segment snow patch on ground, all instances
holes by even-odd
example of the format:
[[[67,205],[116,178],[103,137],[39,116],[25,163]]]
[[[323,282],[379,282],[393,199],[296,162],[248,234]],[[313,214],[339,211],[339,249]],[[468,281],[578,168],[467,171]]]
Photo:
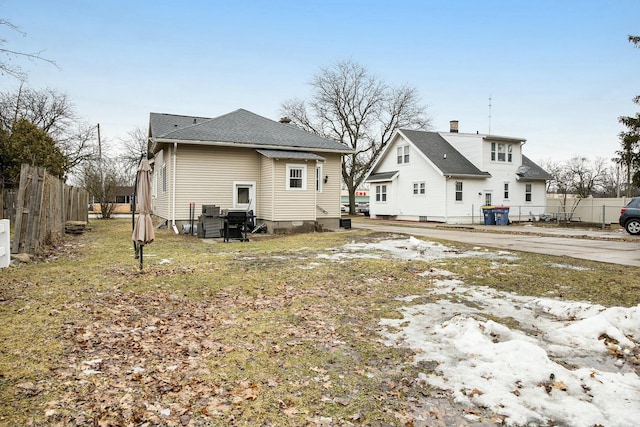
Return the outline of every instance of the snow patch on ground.
[[[458,402],[488,409],[504,417],[507,425],[538,425],[550,423],[565,425],[635,425],[640,416],[640,379],[638,375],[640,328],[640,305],[632,308],[613,307],[609,308],[585,303],[519,296],[485,287],[468,287],[457,279],[438,280],[432,296],[443,297],[436,302],[403,308],[403,319],[385,319],[380,324],[391,328],[385,334],[387,345],[406,345],[418,351],[415,360],[437,362],[436,371],[421,374],[419,379],[435,387],[450,391]],[[469,305],[450,301],[451,297],[469,302]]]

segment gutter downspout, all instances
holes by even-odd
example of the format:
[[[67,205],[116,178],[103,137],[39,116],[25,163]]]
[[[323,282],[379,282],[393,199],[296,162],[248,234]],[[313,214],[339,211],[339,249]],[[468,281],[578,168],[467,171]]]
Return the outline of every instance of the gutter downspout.
[[[176,214],[176,177],[177,155],[177,142],[174,142],[173,158],[172,177],[172,228],[175,234],[178,234],[178,231],[175,220]]]
[[[445,210],[444,215],[445,223],[448,223],[448,184],[450,177],[451,176],[445,176],[444,190],[445,200]]]

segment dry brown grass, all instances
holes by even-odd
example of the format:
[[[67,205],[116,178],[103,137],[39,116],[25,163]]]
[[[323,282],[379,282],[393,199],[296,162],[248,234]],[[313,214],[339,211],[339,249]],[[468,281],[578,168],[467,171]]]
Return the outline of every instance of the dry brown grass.
[[[0,292],[0,425],[281,425],[406,425],[420,400],[432,397],[434,391],[413,381],[420,368],[411,364],[411,351],[383,346],[378,332],[380,318],[396,317],[402,304],[397,297],[426,294],[434,278],[419,275],[431,267],[453,271],[468,284],[486,285],[523,294],[585,300],[606,305],[634,305],[640,302],[639,269],[526,254],[497,268],[491,259],[439,260],[433,263],[377,259],[354,259],[340,263],[316,257],[350,241],[371,241],[387,235],[356,231],[286,236],[256,236],[255,241],[207,244],[193,237],[158,231],[156,241],[145,249],[145,270],[139,272],[130,241],[130,221],[94,221],[92,231],[68,239],[52,258],[2,271],[3,286]],[[586,269],[563,268],[560,264]]]

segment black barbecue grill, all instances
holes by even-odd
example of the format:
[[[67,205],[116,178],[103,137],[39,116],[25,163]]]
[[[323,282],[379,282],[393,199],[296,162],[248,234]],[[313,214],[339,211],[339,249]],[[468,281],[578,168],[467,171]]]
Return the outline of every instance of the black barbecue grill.
[[[221,216],[224,223],[223,234],[224,242],[227,242],[231,239],[236,239],[242,241],[250,241],[247,237],[247,232],[251,231],[253,228],[254,219],[252,211],[234,211],[230,210]]]

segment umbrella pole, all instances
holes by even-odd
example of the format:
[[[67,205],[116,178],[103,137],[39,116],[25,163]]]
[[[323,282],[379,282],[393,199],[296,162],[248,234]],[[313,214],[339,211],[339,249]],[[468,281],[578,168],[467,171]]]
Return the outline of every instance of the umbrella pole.
[[[139,245],[139,250],[140,266],[140,270],[144,269],[143,268],[143,249],[144,245]]]

